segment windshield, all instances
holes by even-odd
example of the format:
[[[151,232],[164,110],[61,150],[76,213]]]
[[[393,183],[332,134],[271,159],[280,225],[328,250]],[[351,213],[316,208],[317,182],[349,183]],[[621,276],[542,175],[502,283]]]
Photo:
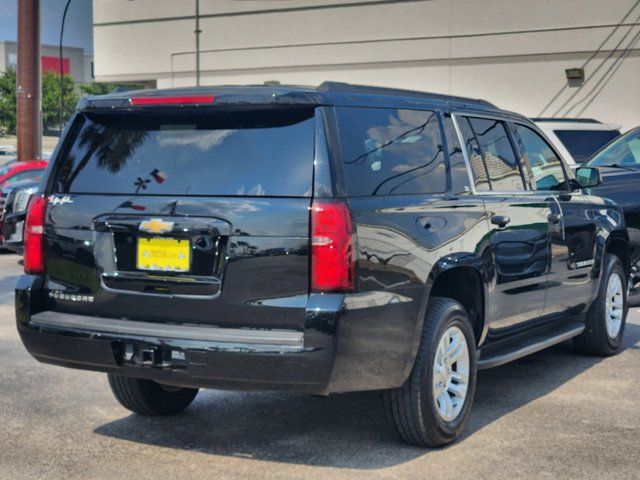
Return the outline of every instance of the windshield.
[[[640,167],[640,127],[627,133],[619,138],[597,153],[586,164],[592,167],[609,166],[632,167]]]
[[[554,132],[566,148],[577,163],[582,163],[586,161],[597,151],[614,139],[620,136],[619,130],[554,130]]]
[[[190,113],[84,114],[75,132],[71,147],[64,155],[58,170],[56,185],[57,193],[87,193],[145,195],[293,196],[310,196],[313,170],[314,136],[313,109],[301,109],[230,112]]]

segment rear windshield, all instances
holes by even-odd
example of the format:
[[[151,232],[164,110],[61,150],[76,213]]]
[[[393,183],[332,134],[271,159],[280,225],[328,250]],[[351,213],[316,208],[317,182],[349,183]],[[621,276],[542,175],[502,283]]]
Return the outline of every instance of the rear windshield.
[[[589,159],[592,155],[612,140],[620,135],[620,132],[616,130],[554,130],[554,132],[561,141],[577,163],[582,163]]]
[[[314,128],[313,109],[201,113],[153,113],[81,114],[75,129],[71,145],[63,156],[56,180],[57,193],[83,193],[143,195],[289,196],[310,196],[312,187]]]

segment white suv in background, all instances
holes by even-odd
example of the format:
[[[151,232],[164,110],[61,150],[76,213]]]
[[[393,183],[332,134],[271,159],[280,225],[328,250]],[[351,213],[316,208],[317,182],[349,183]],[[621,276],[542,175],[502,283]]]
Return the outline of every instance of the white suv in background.
[[[621,134],[619,125],[605,124],[593,119],[574,118],[533,118],[533,120],[559,151],[569,165],[574,167],[588,160],[592,155]]]

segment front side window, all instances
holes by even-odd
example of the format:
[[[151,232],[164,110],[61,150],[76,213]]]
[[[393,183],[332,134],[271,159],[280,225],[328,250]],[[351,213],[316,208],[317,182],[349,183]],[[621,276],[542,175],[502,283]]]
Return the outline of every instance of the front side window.
[[[607,147],[597,154],[588,162],[588,166],[593,167],[607,166],[630,167],[640,167],[640,129],[638,129],[627,133],[613,142]]]
[[[564,172],[561,161],[551,147],[540,135],[530,128],[522,125],[516,124],[515,129],[518,136],[524,153],[531,166],[533,177],[537,190],[557,190],[566,188],[566,181]]]
[[[396,195],[405,194],[431,194],[444,193],[447,189],[447,172],[440,128],[436,112],[430,111],[366,108],[337,107],[336,111],[346,188],[350,196]]]

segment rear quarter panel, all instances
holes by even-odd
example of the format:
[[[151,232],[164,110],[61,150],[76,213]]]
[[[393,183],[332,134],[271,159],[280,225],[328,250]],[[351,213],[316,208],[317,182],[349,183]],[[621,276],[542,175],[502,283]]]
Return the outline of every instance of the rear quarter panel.
[[[349,203],[357,235],[357,293],[345,295],[344,310],[340,318],[336,363],[332,380],[332,391],[389,388],[400,386],[410,373],[419,344],[431,285],[438,272],[459,265],[489,266],[482,259],[484,251],[488,248],[487,237],[489,229],[483,203],[470,197],[447,200],[437,196],[412,196],[370,197],[352,198]]]

